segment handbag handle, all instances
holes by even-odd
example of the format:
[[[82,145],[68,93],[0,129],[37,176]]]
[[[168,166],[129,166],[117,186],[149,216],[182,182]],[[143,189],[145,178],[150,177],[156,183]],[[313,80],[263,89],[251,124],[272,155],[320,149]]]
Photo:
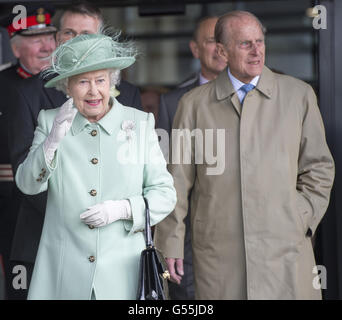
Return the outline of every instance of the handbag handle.
[[[153,247],[154,245],[152,237],[152,235],[150,223],[150,214],[149,205],[147,200],[144,196],[145,208],[145,239],[146,247],[149,248]]]

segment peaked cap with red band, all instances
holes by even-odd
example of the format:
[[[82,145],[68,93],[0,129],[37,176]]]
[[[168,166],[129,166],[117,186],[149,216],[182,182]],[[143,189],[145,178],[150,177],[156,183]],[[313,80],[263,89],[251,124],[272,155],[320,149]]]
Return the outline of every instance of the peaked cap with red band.
[[[18,19],[22,13],[12,13],[5,20],[2,24],[7,30],[11,38],[16,35],[19,34],[23,36],[32,36],[42,34],[53,33],[57,33],[57,28],[51,24],[51,18],[54,13],[53,7],[45,5],[23,5],[26,9],[27,17],[23,17],[22,19]]]

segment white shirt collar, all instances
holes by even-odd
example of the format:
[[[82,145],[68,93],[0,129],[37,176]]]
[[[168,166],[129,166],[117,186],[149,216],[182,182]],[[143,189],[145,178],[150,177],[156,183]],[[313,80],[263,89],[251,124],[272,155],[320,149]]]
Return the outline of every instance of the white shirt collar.
[[[208,82],[209,82],[209,80],[205,78],[202,74],[203,73],[200,73],[199,78],[199,84],[202,85]]]
[[[245,83],[242,82],[233,76],[228,67],[228,75],[236,92],[238,92],[238,91]],[[260,76],[260,74],[252,79],[250,83],[256,86],[259,80]]]

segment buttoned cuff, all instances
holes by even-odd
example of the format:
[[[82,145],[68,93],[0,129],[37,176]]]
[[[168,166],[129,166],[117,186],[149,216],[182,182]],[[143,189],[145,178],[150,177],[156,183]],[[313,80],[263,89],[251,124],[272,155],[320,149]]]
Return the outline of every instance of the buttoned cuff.
[[[43,143],[33,151],[33,152],[29,154],[25,161],[19,166],[15,177],[16,183],[20,190],[25,194],[31,195],[39,193],[47,189],[47,182],[55,168],[57,167],[58,158],[56,155],[51,164],[48,164],[46,160],[43,148]]]
[[[47,182],[52,172],[56,169],[58,160],[57,154],[57,150],[55,153],[54,157],[51,161],[51,162],[46,159],[44,149],[42,144],[41,146],[37,148],[36,153],[37,151],[37,155],[38,161],[35,162],[33,168],[34,175],[36,176],[36,182],[43,183]]]

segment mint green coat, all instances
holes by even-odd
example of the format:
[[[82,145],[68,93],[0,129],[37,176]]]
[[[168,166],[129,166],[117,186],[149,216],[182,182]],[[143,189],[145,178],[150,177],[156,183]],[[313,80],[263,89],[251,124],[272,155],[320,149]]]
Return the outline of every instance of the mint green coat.
[[[122,105],[114,99],[114,104],[110,111],[97,123],[91,123],[78,112],[70,130],[61,142],[50,167],[45,160],[43,149],[43,143],[50,131],[58,109],[40,111],[32,147],[26,159],[18,168],[15,179],[19,188],[23,193],[32,195],[48,190],[48,199],[44,225],[29,292],[28,299],[91,299],[91,291],[95,289],[96,299],[135,299],[137,289],[140,252],[145,248],[143,231],[145,222],[145,207],[142,194],[148,199],[151,212],[151,225],[155,225],[167,216],[174,208],[176,201],[176,195],[172,178],[167,170],[154,128],[154,116]],[[80,220],[80,215],[90,206],[109,200],[119,200],[129,199],[132,210],[133,220],[119,220],[104,227],[91,229]],[[123,130],[122,123],[126,120],[132,120],[135,124],[133,130]]]

